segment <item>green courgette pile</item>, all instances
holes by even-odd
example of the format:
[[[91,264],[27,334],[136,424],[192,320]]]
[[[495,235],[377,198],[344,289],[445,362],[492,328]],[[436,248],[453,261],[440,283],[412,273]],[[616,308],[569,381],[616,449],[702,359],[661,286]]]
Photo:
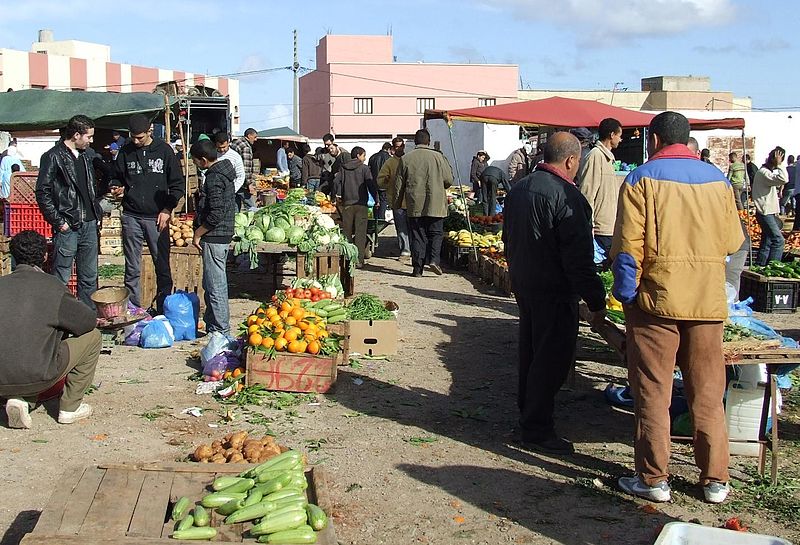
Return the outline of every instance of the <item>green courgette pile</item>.
[[[188,497],[182,497],[173,506],[172,517],[177,523],[171,538],[183,540],[211,540],[217,535],[217,530],[210,526],[210,508],[225,517],[225,525],[247,522],[254,522],[253,526],[247,531],[250,537],[256,537],[259,543],[288,544],[311,544],[317,542],[317,533],[328,525],[327,515],[321,508],[307,501],[305,490],[308,486],[303,467],[302,456],[300,452],[290,450],[275,457],[260,465],[237,476],[225,476],[217,478],[210,486],[215,491],[207,495],[189,512],[191,503]]]
[[[800,261],[788,262],[783,262],[774,260],[769,262],[766,266],[758,266],[754,265],[750,267],[750,271],[770,277],[775,277],[791,279],[800,279]]]

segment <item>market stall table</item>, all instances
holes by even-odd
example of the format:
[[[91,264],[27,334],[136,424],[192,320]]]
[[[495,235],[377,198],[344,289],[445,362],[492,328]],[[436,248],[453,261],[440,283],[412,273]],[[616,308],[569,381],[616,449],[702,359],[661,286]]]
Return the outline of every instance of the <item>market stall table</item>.
[[[771,451],[771,483],[777,485],[778,454],[779,440],[777,394],[777,378],[774,374],[775,367],[779,365],[800,363],[800,349],[792,349],[773,347],[760,349],[739,347],[733,343],[723,343],[723,349],[726,365],[765,365],[767,372],[767,386],[764,390],[759,428],[759,473],[764,476],[766,457],[766,448],[768,444]],[[603,326],[595,330],[622,358],[623,363],[626,363],[625,327],[606,320]],[[589,321],[590,311],[582,301],[579,307],[581,320]],[[772,418],[772,427],[770,439],[766,437],[767,418]],[[691,440],[691,438],[682,436],[672,436],[676,440]]]

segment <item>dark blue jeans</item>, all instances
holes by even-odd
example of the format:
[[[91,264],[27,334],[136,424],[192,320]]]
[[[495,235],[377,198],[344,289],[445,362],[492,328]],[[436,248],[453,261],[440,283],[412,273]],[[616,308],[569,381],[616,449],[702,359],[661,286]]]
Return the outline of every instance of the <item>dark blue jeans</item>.
[[[164,298],[172,293],[173,284],[170,266],[170,238],[168,229],[158,231],[156,218],[147,218],[129,215],[122,213],[123,252],[125,257],[125,266],[124,283],[131,293],[130,302],[139,307],[148,308],[153,305],[160,314],[163,309]],[[142,247],[145,242],[148,247],[155,267],[157,288],[155,301],[143,301],[140,286],[141,266],[143,257],[142,252]]]
[[[52,273],[63,283],[67,284],[71,276],[74,262],[77,275],[77,297],[94,310],[95,306],[90,297],[97,290],[98,274],[98,234],[96,221],[82,223],[79,227],[63,232],[53,232],[54,250]]]
[[[781,261],[783,253],[785,241],[781,231],[781,222],[776,214],[763,215],[756,212],[756,219],[762,231],[762,237],[758,255],[756,261],[756,265],[763,266],[767,265],[770,261]]]

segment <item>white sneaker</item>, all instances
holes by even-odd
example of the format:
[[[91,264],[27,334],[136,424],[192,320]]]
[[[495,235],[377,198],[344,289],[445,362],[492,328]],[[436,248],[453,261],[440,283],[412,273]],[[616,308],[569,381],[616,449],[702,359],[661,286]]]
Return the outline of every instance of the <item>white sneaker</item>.
[[[58,420],[59,424],[71,424],[80,420],[87,418],[92,415],[93,411],[92,406],[86,403],[81,403],[77,410],[72,412],[63,411],[59,411]]]
[[[703,489],[705,500],[709,503],[718,504],[724,502],[730,491],[729,483],[716,482],[712,482],[703,487]]]
[[[8,425],[10,428],[23,429],[30,429],[32,424],[32,420],[29,413],[29,407],[26,401],[19,399],[9,399],[6,404],[6,412],[8,420]]]
[[[662,481],[653,486],[647,486],[637,474],[631,477],[621,477],[618,481],[620,488],[626,493],[655,502],[667,502],[671,500],[671,493],[670,488],[666,481]]]

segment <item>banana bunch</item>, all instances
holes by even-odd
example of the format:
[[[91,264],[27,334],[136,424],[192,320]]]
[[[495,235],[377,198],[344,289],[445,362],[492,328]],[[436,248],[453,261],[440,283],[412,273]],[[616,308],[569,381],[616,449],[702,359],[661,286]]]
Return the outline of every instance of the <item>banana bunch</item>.
[[[471,247],[475,246],[481,248],[487,248],[494,247],[502,252],[503,244],[501,238],[501,234],[481,234],[475,233],[471,234],[468,230],[463,229],[459,231],[449,231],[447,236],[449,240],[459,247]]]

